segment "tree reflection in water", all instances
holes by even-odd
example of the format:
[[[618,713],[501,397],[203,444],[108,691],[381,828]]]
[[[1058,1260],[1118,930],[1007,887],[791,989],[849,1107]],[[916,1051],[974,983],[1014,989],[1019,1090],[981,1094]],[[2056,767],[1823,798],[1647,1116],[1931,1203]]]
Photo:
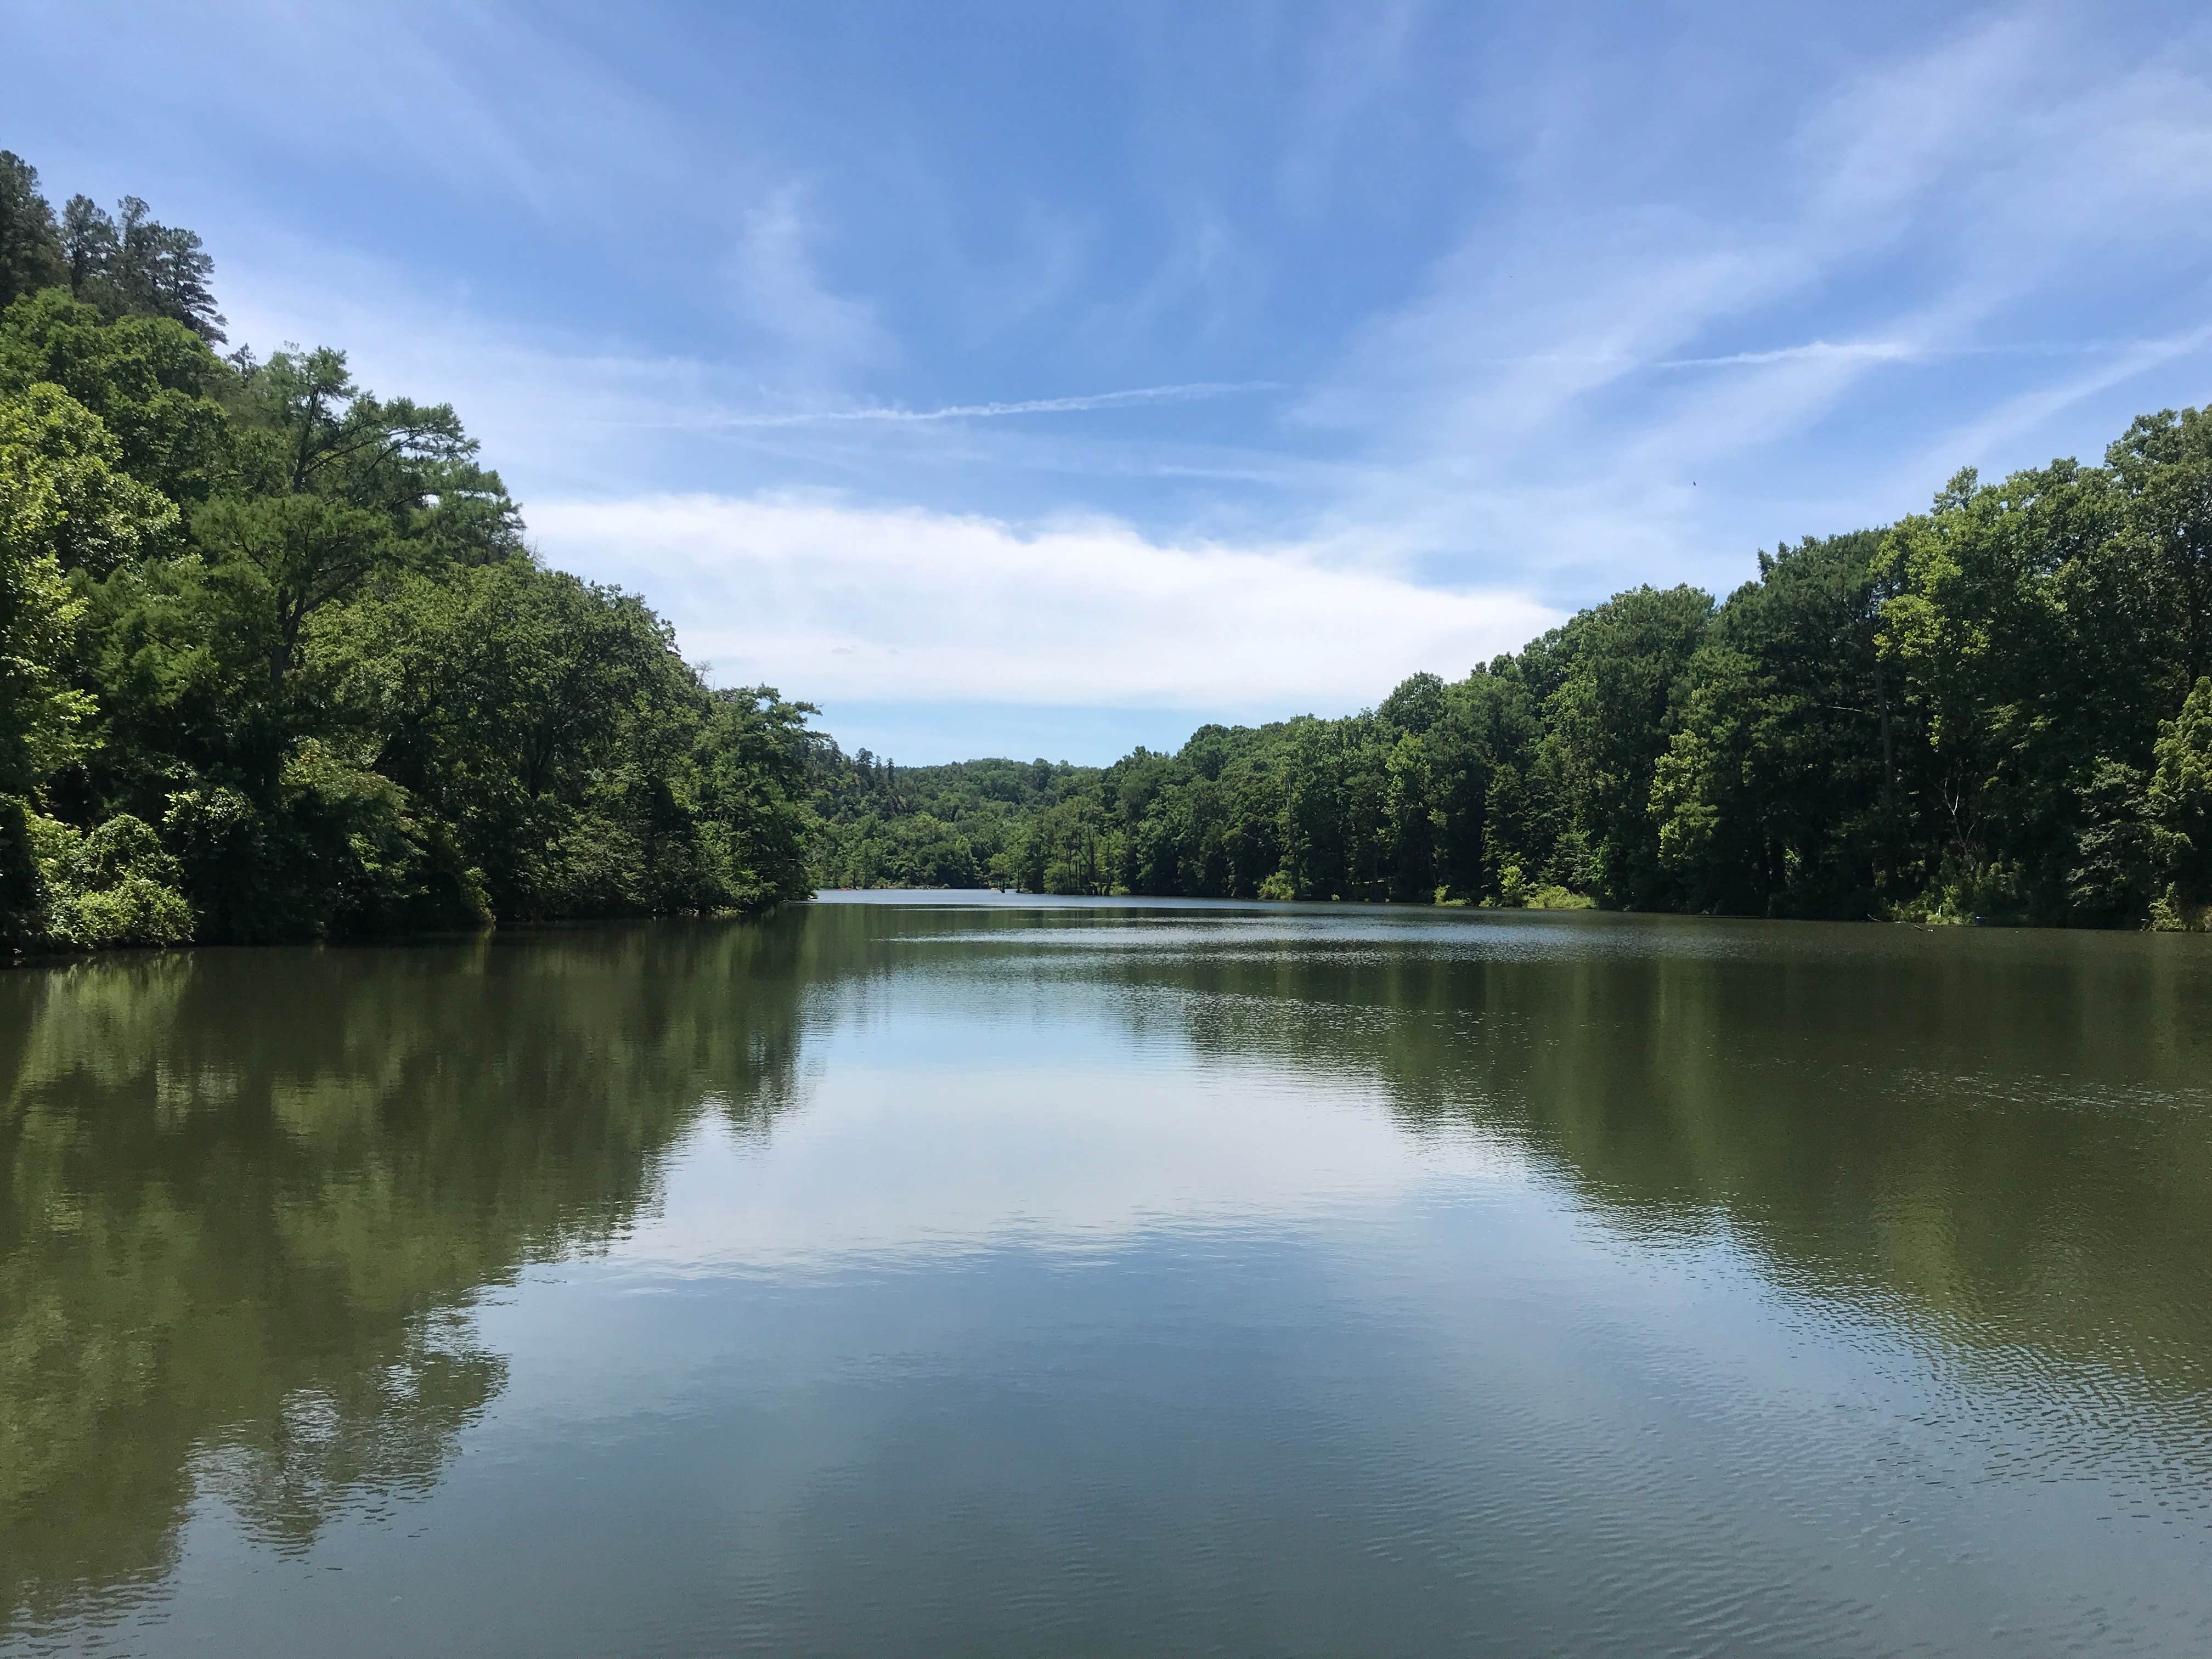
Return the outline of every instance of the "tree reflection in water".
[[[36,1623],[118,1602],[117,1588],[161,1578],[197,1488],[223,1498],[258,1538],[298,1549],[342,1506],[377,1506],[428,1489],[467,1425],[503,1386],[503,1362],[474,1340],[466,1309],[532,1263],[605,1243],[648,1202],[659,1159],[706,1109],[763,1125],[786,1103],[799,1036],[800,917],[752,924],[623,927],[523,939],[367,950],[212,951],[92,962],[0,979],[0,1054],[8,1103],[0,1128],[0,1595]]]
[[[1727,1235],[1775,1285],[1990,1368],[2064,1411],[2112,1410],[2149,1433],[2143,1455],[2173,1453],[2152,1416],[2170,1408],[2212,1474],[2202,1407],[2212,1393],[2212,1306],[2201,1292],[2212,1245],[2212,957],[2186,939],[1350,909],[985,908],[819,904],[755,923],[621,927],[389,949],[222,951],[94,962],[0,978],[0,1562],[14,1626],[115,1615],[172,1570],[181,1523],[197,1500],[220,1500],[267,1547],[300,1551],[338,1514],[377,1511],[429,1490],[507,1379],[471,1312],[534,1262],[605,1248],[649,1209],[671,1152],[710,1113],[757,1133],[793,1102],[809,1030],[862,1017],[894,976],[923,975],[948,1009],[996,1004],[1121,1022],[1133,1042],[1164,1041],[1195,1068],[1266,1065],[1385,1091],[1401,1132],[1505,1142],[1620,1236],[1655,1249]]]

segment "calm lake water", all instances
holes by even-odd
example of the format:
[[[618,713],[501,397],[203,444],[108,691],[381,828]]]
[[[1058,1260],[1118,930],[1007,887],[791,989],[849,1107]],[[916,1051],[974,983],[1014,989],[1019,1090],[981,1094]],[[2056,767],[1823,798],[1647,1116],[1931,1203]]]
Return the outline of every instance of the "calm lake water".
[[[0,975],[0,1654],[1785,1655],[2212,1653],[2212,941],[1310,906],[1152,905],[905,895],[800,906],[762,923],[622,927],[392,948],[179,952]]]

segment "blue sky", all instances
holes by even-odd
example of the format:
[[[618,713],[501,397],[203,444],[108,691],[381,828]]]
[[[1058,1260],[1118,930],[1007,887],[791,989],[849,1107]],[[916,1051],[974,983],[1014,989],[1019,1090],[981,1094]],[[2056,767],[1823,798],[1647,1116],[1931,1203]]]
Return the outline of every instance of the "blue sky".
[[[2212,12],[2201,6],[1260,5],[136,6],[14,1],[5,131],[55,195],[137,193],[208,240],[234,341],[341,344],[375,390],[454,402],[516,493],[549,562],[643,591],[720,682],[768,681],[818,703],[839,738],[917,763],[996,752],[1104,761],[1137,740],[1171,747],[1199,720],[1349,711],[1420,667],[1454,675],[1621,586],[1690,580],[1723,593],[1778,540],[1885,521],[1920,507],[1952,471],[2097,455],[2136,412],[2212,399]]]

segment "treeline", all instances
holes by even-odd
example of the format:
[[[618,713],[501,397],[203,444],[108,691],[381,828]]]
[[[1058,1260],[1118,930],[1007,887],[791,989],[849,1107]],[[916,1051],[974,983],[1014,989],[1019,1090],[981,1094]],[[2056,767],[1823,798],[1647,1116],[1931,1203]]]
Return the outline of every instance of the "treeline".
[[[1206,726],[1171,756],[1139,750],[1104,769],[998,760],[915,769],[838,750],[771,690],[710,690],[639,599],[542,568],[526,547],[520,515],[449,407],[372,396],[334,350],[228,354],[201,242],[127,198],[112,214],[77,196],[56,214],[27,163],[0,151],[0,949],[302,938],[579,916],[757,909],[820,885],[1009,885],[1037,891],[1610,907],[1812,917],[1931,917],[2107,926],[2200,926],[2212,884],[2212,413],[2146,416],[2090,467],[2066,460],[1990,485],[1961,473],[1920,516],[1761,556],[1759,577],[1719,603],[1692,588],[1626,592],[1456,682],[1417,674],[1370,712],[1248,728]]]
[[[972,887],[1010,884],[1008,851],[1041,811],[1072,794],[1095,787],[1102,769],[1048,763],[988,759],[920,768],[902,768],[863,749],[848,757],[832,740],[819,739],[811,766],[811,804],[819,817],[813,866],[817,884],[827,887]]]
[[[635,596],[543,568],[526,548],[520,514],[449,406],[378,398],[356,384],[337,350],[215,353],[223,337],[198,237],[158,223],[134,198],[111,216],[80,196],[56,215],[27,162],[0,151],[0,950],[333,936],[573,916],[755,909],[808,891],[807,710],[766,689],[712,691],[675,651],[670,629]]]
[[[1013,884],[1027,890],[1613,908],[1794,917],[1938,919],[2092,926],[2202,927],[2212,879],[2212,414],[2193,410],[2140,418],[2094,467],[2064,460],[1988,485],[1961,472],[1921,516],[1761,555],[1759,576],[1719,603],[1692,587],[1626,592],[1455,683],[1416,674],[1370,712],[1252,728],[1204,726],[1172,756],[1139,750],[1096,774],[1061,771],[1023,801],[946,813],[915,835],[947,855],[871,869],[845,855],[857,818],[828,839],[842,877]],[[863,844],[897,847],[904,818],[878,810]],[[1021,773],[1012,763],[974,763],[929,775]]]

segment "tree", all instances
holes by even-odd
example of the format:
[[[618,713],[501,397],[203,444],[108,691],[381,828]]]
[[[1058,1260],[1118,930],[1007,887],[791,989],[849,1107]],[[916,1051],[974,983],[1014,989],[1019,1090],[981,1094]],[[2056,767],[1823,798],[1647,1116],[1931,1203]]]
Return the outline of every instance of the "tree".
[[[72,749],[89,702],[66,682],[66,665],[84,605],[64,580],[58,544],[67,520],[64,494],[31,412],[0,402],[0,931],[20,939],[44,932],[46,898],[26,799]]]
[[[559,916],[758,909],[808,890],[814,818],[805,795],[819,747],[805,706],[764,689],[711,691],[642,599],[539,568],[524,545],[521,516],[449,405],[377,398],[355,384],[339,351],[213,354],[220,332],[201,244],[127,197],[113,217],[80,197],[43,245],[35,176],[10,159],[1,179],[14,273],[27,246],[63,284],[15,296],[0,324],[0,922],[9,945],[305,938]],[[1004,852],[1010,799],[885,830],[914,868],[972,876],[979,848]],[[895,768],[867,768],[867,793],[902,814],[909,791]],[[1116,869],[1117,841],[1092,868]]]
[[[68,285],[74,298],[96,306],[111,319],[128,314],[166,318],[186,326],[204,341],[220,343],[226,339],[210,286],[214,264],[196,233],[155,222],[143,199],[125,196],[112,217],[87,196],[73,196],[64,208],[61,242]]]
[[[1755,914],[1764,908],[1776,874],[1755,774],[1759,727],[1766,711],[1759,693],[1757,664],[1737,651],[1708,644],[1692,654],[1687,671],[1689,690],[1681,723],[1655,765],[1650,809],[1657,825],[1657,859],[1679,902],[1697,911]]]
[[[0,310],[18,298],[68,283],[69,269],[52,209],[40,191],[37,170],[12,151],[0,150]]]
[[[1389,750],[1386,766],[1388,781],[1384,809],[1389,896],[1402,902],[1428,900],[1437,885],[1437,843],[1446,820],[1435,801],[1435,780],[1429,748],[1422,737],[1409,730],[1403,732]],[[1437,686],[1441,703],[1441,680]]]
[[[178,509],[164,495],[131,477],[121,468],[120,447],[95,415],[57,386],[40,383],[13,397],[0,397],[0,448],[9,452],[23,478],[36,477],[37,507],[28,494],[19,498],[18,534],[33,538],[62,570],[102,577],[121,565],[169,551],[179,535]]]
[[[177,322],[160,319],[125,318],[110,322],[94,307],[56,289],[21,300],[0,316],[0,394],[19,392],[40,381],[58,385],[95,414],[119,446],[118,463],[132,477],[183,504],[203,500],[227,482],[232,468],[230,422],[219,399],[234,395],[235,377],[201,339]]]
[[[87,302],[114,297],[111,277],[119,251],[113,220],[89,198],[79,193],[71,197],[64,206],[62,238],[69,287],[73,296]]]
[[[2154,751],[2155,772],[2149,787],[2149,802],[2154,817],[2153,854],[2166,884],[2160,920],[2172,927],[2212,902],[2212,678],[2198,679],[2175,718],[2162,724]]]
[[[2154,568],[2159,589],[2157,608],[2182,695],[2212,672],[2212,411],[2170,410],[2138,418],[2107,451],[2107,460],[2125,495],[2124,531]]]
[[[325,606],[349,598],[374,575],[412,563],[473,562],[511,556],[520,544],[513,509],[496,478],[474,465],[476,449],[449,406],[378,400],[352,382],[343,353],[325,349],[303,355],[279,354],[256,370],[249,380],[247,405],[257,422],[241,441],[240,479],[252,493],[215,498],[193,514],[193,536],[215,562],[242,565],[260,580],[238,590],[261,615],[270,687],[279,689],[295,663],[308,621]]]
[[[306,624],[323,606],[347,597],[379,568],[391,567],[401,557],[384,517],[323,496],[304,494],[243,498],[222,497],[209,502],[193,516],[194,539],[218,562],[238,563],[259,579],[251,586],[235,588],[258,614],[255,619],[265,638],[270,686],[277,690],[294,665]]]
[[[702,908],[755,911],[784,900],[808,896],[814,889],[807,856],[814,825],[805,790],[809,747],[805,718],[815,711],[811,705],[785,701],[772,687],[762,686],[714,692],[711,713],[693,744],[691,787],[702,855]],[[971,859],[963,883],[975,879]]]
[[[992,867],[1053,890],[1552,902],[1592,896],[1615,905],[1835,918],[1887,915],[2127,927],[2201,901],[2197,847],[2212,837],[2190,814],[2195,726],[2179,716],[2212,614],[2212,419],[2185,410],[2139,420],[2099,468],[2062,460],[1987,484],[1969,472],[1900,525],[1778,546],[1718,608],[1697,590],[1641,588],[1618,596],[1458,681],[1413,675],[1370,713],[1249,728],[1203,727],[1172,757],[1140,751],[1021,808]],[[893,848],[902,813],[943,811],[924,788],[869,793],[866,845]],[[838,866],[895,880],[898,860],[872,853]],[[817,793],[829,836],[844,836],[853,808]]]
[[[1597,879],[1612,902],[1638,906],[1662,902],[1665,896],[1650,800],[1659,757],[1667,750],[1689,659],[1702,639],[1714,608],[1709,595],[1686,586],[1662,591],[1645,586],[1623,593],[1575,619],[1557,648],[1566,670],[1547,704],[1551,769],[1564,789],[1573,824],[1595,852]]]
[[[210,343],[222,343],[226,338],[210,286],[213,264],[197,233],[152,221],[146,203],[134,197],[124,198],[118,217],[118,250],[112,276],[125,307],[140,315],[167,318],[181,324]]]
[[[1442,678],[1431,672],[1420,672],[1408,678],[1392,691],[1376,712],[1392,727],[1418,736],[1425,735],[1443,714],[1447,689]]]
[[[1875,907],[1893,836],[1889,786],[1896,732],[1875,647],[1876,603],[1872,561],[1881,538],[1861,532],[1760,554],[1761,577],[1730,595],[1687,668],[1679,725],[1656,771],[1651,809],[1659,825],[1659,858],[1681,904],[1731,913],[1864,917]]]
[[[75,628],[86,607],[65,581],[57,547],[67,517],[53,468],[40,450],[15,435],[25,422],[21,413],[0,404],[0,795],[23,797],[64,757],[89,702],[67,684],[66,669]]]

